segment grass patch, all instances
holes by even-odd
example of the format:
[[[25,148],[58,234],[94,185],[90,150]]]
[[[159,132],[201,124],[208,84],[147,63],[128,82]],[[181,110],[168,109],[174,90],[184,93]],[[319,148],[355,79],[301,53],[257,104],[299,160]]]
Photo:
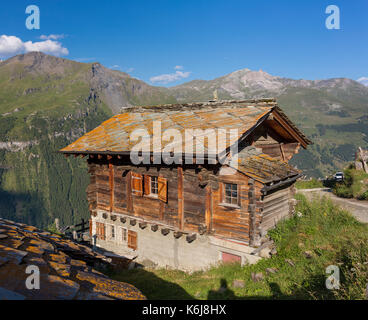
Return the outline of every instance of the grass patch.
[[[302,195],[297,195],[298,203],[296,210],[299,214],[281,222],[275,229],[269,232],[276,243],[278,254],[269,259],[264,259],[255,264],[242,267],[238,264],[221,265],[206,271],[189,274],[180,271],[163,269],[154,270],[144,269],[125,270],[117,273],[110,273],[109,276],[116,280],[128,282],[136,286],[150,299],[347,299],[363,299],[368,276],[367,272],[368,250],[366,246],[368,238],[368,226],[360,223],[353,216],[337,207],[325,198],[310,202]],[[342,280],[340,290],[328,290],[325,286],[326,276],[325,268],[330,265],[336,265],[340,266]],[[263,280],[254,283],[251,277],[251,273],[263,273]],[[233,280],[241,280],[245,283],[243,288],[233,287]],[[276,268],[279,272],[267,274],[266,268]],[[305,252],[309,252],[312,256],[308,258]],[[288,263],[287,259],[291,260],[295,266]]]
[[[348,167],[344,172],[344,181],[342,182],[334,183],[332,189],[335,194],[340,197],[347,198],[355,198],[361,200],[368,200],[368,176],[365,172],[360,170],[356,170],[352,167]]]
[[[324,187],[323,182],[314,178],[310,179],[312,180],[300,180],[295,183],[295,187],[298,189],[307,189],[322,188]]]

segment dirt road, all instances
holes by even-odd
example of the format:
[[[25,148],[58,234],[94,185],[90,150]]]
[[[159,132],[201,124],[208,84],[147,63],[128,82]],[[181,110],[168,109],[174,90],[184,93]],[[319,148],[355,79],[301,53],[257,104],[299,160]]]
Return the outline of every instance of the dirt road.
[[[317,189],[300,189],[296,191],[303,194],[310,199],[314,197],[321,197],[326,196],[330,198],[333,202],[350,212],[360,221],[364,223],[368,223],[368,201],[362,201],[351,199],[340,198],[336,196],[332,193],[330,189],[326,188],[321,188]]]

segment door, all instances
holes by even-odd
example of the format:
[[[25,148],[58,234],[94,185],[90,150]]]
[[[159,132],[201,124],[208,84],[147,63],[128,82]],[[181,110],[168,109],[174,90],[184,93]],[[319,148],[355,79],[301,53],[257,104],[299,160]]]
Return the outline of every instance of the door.
[[[133,231],[129,230],[128,231],[128,247],[134,250],[137,250],[137,233]]]

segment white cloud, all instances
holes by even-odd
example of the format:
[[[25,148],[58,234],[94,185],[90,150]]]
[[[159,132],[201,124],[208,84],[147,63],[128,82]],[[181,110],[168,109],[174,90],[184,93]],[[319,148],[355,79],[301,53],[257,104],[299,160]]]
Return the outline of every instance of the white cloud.
[[[25,53],[33,51],[39,51],[57,56],[68,55],[69,53],[68,49],[62,46],[61,42],[50,40],[35,42],[29,41],[23,42],[19,37],[14,36],[0,35],[0,57],[6,57],[22,53]]]
[[[174,69],[178,71],[174,72],[176,73],[158,75],[158,76],[151,77],[150,80],[153,83],[159,83],[166,84],[174,82],[182,79],[187,78],[190,76],[191,72],[187,71],[179,71],[179,69],[183,69],[183,66],[175,66]]]
[[[63,34],[52,34],[48,35],[41,35],[39,38],[42,40],[56,40],[65,38],[65,35]]]
[[[368,86],[368,77],[362,77],[358,79],[357,80],[357,81],[366,86]]]
[[[120,66],[118,65],[114,65],[109,67],[111,68],[109,69],[120,69]]]

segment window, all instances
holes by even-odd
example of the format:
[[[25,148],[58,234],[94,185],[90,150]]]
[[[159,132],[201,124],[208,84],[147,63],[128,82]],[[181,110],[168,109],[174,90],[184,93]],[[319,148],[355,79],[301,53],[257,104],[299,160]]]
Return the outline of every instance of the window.
[[[238,196],[238,185],[236,184],[230,184],[226,183],[225,186],[224,203],[234,205],[236,206],[239,205]]]
[[[126,228],[122,228],[122,241],[125,242],[127,241],[127,229]]]
[[[160,177],[154,176],[144,175],[144,195],[153,197],[158,199],[164,202],[167,202],[167,179]]]
[[[111,227],[111,239],[115,239],[115,228],[112,224]]]
[[[154,195],[157,195],[158,193],[158,178],[154,176],[151,176],[150,179],[150,193]]]

